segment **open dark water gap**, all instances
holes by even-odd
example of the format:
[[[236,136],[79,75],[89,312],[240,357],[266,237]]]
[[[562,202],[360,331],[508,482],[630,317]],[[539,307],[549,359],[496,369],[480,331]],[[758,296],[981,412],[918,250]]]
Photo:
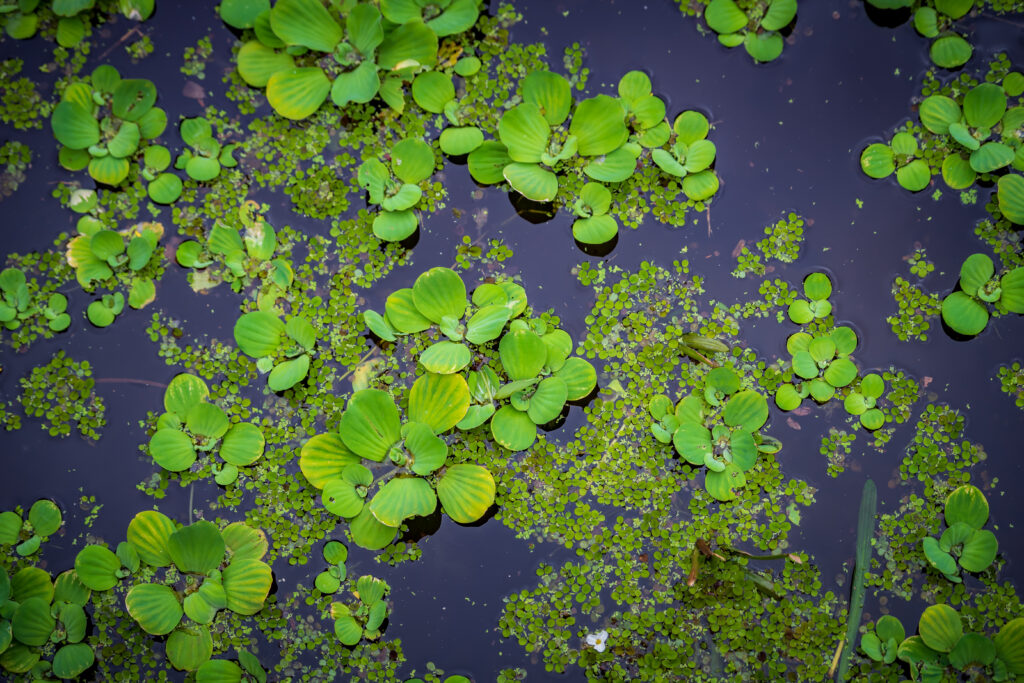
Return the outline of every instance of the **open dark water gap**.
[[[755,66],[741,49],[726,51],[667,0],[517,0],[524,21],[511,30],[516,43],[544,42],[552,69],[560,72],[563,47],[579,41],[591,72],[588,93],[611,92],[623,72],[638,68],[650,74],[656,94],[666,100],[670,119],[684,109],[702,109],[713,122],[722,187],[707,215],[691,213],[686,228],[665,228],[649,216],[638,229],[620,228],[618,245],[606,260],[630,272],[646,259],[665,266],[684,256],[705,280],[707,296],[729,304],[756,296],[756,280],[733,278],[733,249],[741,239],[752,245],[765,227],[792,210],[809,220],[802,256],[794,265],[776,264],[773,275],[797,284],[812,267],[830,272],[838,320],[853,325],[859,333],[858,363],[864,370],[894,365],[931,382],[926,391],[966,415],[965,438],[984,446],[989,459],[976,470],[986,478],[999,478],[998,495],[990,496],[992,522],[1007,564],[1001,576],[1020,585],[1024,542],[1013,530],[1022,508],[1012,490],[1024,476],[1020,445],[1024,416],[993,380],[996,367],[1020,357],[1024,319],[1010,315],[991,322],[985,335],[964,344],[933,328],[928,342],[899,343],[884,318],[896,309],[889,288],[919,241],[937,267],[925,287],[954,282],[964,254],[983,250],[972,229],[984,213],[987,190],[979,190],[979,203],[964,207],[952,190],[933,201],[930,188],[914,196],[889,181],[871,181],[859,170],[859,150],[906,119],[928,61],[925,42],[908,23],[892,30],[872,24],[860,1],[805,1],[784,53],[775,63]],[[19,431],[0,434],[5,474],[0,480],[0,510],[48,495],[62,505],[69,530],[81,529],[86,512],[76,507],[80,494],[95,495],[104,508],[90,533],[117,543],[134,514],[154,505],[134,484],[152,475],[154,465],[137,447],[147,439],[139,421],[162,404],[162,388],[180,369],[166,366],[145,334],[151,309],[122,316],[104,331],[76,320],[70,332],[20,354],[1,349],[0,395],[11,401],[19,392],[17,380],[60,348],[92,363],[109,420],[99,441],[47,438],[30,417]],[[497,520],[465,528],[446,519],[422,544],[423,559],[389,569],[353,545],[349,571],[371,572],[391,582],[394,605],[386,637],[401,637],[409,666],[421,671],[428,660],[451,672],[491,681],[505,666],[526,668],[529,680],[580,680],[580,670],[557,676],[496,628],[504,596],[535,584],[538,564],[563,561],[569,553],[551,544],[528,545]],[[425,216],[412,258],[366,294],[368,307],[380,310],[386,293],[411,284],[417,274],[434,265],[452,265],[462,230],[475,237],[472,214],[486,210],[485,237],[502,239],[516,252],[506,271],[521,274],[534,309],[553,309],[575,341],[583,339],[594,292],[578,284],[571,268],[589,258],[573,244],[568,210],[537,226],[519,218],[504,191],[476,187],[464,166],[448,163],[443,170],[448,208]],[[899,427],[883,455],[859,445],[846,472],[832,479],[817,448],[829,418],[821,407],[798,419],[800,431],[787,426],[784,415],[773,408],[771,433],[783,441],[783,472],[818,487],[817,500],[791,538],[791,549],[808,551],[819,566],[824,586],[846,595],[833,581],[853,561],[857,508],[865,476],[879,485],[879,513],[891,512],[899,504],[891,488],[904,448],[912,440],[914,419]],[[156,14],[140,28],[154,39],[155,53],[133,66],[118,46],[107,57],[123,74],[153,79],[170,120],[202,113],[198,104],[183,95],[179,56],[202,35],[211,35],[215,49],[202,86],[215,92],[207,101],[229,108],[219,76],[231,66],[232,35],[206,3],[158,0]],[[59,231],[73,232],[76,216],[49,196],[53,183],[68,176],[57,164],[48,122],[42,130],[15,134],[33,149],[33,163],[21,188],[2,203],[5,252],[45,250]],[[184,323],[189,336],[230,339],[239,301],[225,286],[199,297],[187,285],[184,269],[171,264],[158,286],[158,306]],[[1013,62],[1024,59],[1024,32],[1014,25],[984,17],[962,20],[976,50],[972,70],[1005,50]],[[769,320],[744,323],[739,334],[765,358],[783,354],[787,328]],[[288,197],[268,194],[270,224],[324,234],[329,222],[303,218],[290,211]],[[302,569],[279,562],[273,568],[282,595],[300,581],[309,586],[321,565],[317,558]],[[178,520],[187,519],[189,491],[172,484],[158,508]],[[55,537],[43,555],[54,569],[70,566],[78,549]],[[25,73],[36,79],[36,44],[6,40],[0,52],[26,59]],[[99,56],[133,24],[122,20],[103,26],[92,55]],[[547,438],[569,438],[582,421],[576,408],[562,427]],[[81,312],[90,298],[76,286],[66,290],[71,310]],[[203,509],[217,492],[196,485],[194,505]],[[878,609],[869,592],[865,620]],[[915,416],[930,399],[914,405]]]

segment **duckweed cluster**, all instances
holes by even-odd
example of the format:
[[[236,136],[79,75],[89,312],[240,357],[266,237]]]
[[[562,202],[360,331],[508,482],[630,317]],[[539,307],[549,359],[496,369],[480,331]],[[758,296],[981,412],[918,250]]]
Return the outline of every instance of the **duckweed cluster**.
[[[70,358],[61,350],[54,354],[47,364],[35,368],[19,381],[22,389],[19,399],[26,416],[41,419],[43,428],[52,436],[67,437],[74,426],[83,437],[95,440],[100,438],[100,430],[106,423],[105,414],[106,410],[103,398],[95,394],[91,363],[87,361],[76,361]]]
[[[1000,366],[997,371],[996,379],[999,381],[1001,391],[1007,394],[1014,399],[1016,407],[1024,409],[1024,367],[1019,361],[1015,361],[1010,365]]]

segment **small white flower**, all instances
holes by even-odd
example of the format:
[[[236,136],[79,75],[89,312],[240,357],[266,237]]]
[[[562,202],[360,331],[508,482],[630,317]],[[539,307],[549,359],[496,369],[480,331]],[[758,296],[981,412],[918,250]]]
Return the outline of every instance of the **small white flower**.
[[[588,634],[586,637],[586,642],[588,646],[593,647],[596,651],[601,652],[605,650],[608,634],[607,630],[602,630],[596,633]]]

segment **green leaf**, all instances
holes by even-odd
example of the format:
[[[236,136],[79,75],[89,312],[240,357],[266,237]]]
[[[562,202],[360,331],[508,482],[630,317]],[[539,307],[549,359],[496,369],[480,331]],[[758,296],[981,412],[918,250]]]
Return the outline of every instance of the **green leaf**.
[[[387,526],[399,527],[404,519],[415,516],[427,516],[433,512],[437,504],[437,499],[433,490],[425,480],[417,477],[403,477],[392,479],[377,493],[369,504],[370,511],[378,521]]]
[[[288,45],[300,45],[316,51],[331,53],[343,37],[343,30],[319,0],[278,0],[270,12],[270,24],[274,33]]]
[[[704,170],[697,173],[687,175],[683,180],[683,191],[689,199],[700,202],[708,200],[716,193],[719,188],[719,181],[713,170]]]
[[[1005,664],[1009,672],[1017,675],[1024,674],[1024,617],[1018,617],[1011,620],[1002,626],[994,639],[997,657]]]
[[[998,142],[986,142],[971,154],[969,162],[971,169],[979,173],[988,173],[1008,166],[1014,161],[1015,153],[1013,148]]]
[[[896,171],[897,180],[901,187],[909,191],[916,192],[923,190],[929,185],[931,177],[931,173],[927,163],[921,159],[916,159]]]
[[[178,670],[193,671],[212,657],[213,647],[212,637],[208,628],[201,626],[190,626],[185,628],[175,630],[168,638],[166,645],[167,656],[170,663]]]
[[[1024,226],[1024,176],[1012,173],[999,177],[997,195],[999,210],[1003,216],[1013,223]]]
[[[136,123],[129,121],[123,121],[116,135],[111,139],[107,145],[108,152],[115,157],[122,158],[131,156],[137,151],[141,136],[139,127]]]
[[[931,59],[938,66],[948,69],[952,69],[963,65],[970,59],[973,50],[970,44],[959,35],[948,35],[937,39],[932,44],[930,50]]]
[[[222,580],[228,609],[242,615],[254,615],[262,609],[273,582],[272,570],[265,562],[253,559],[235,558],[222,573]]]
[[[318,489],[322,489],[328,481],[339,478],[347,466],[359,462],[359,456],[351,452],[336,432],[313,436],[301,447],[299,462],[300,469],[311,485]]]
[[[253,28],[256,17],[263,12],[271,9],[269,0],[222,0],[218,8],[219,14],[222,20],[229,25],[238,29]]]
[[[526,413],[519,411],[506,404],[498,410],[491,419],[490,423],[492,436],[497,443],[512,451],[520,451],[529,448],[536,439],[537,427]]]
[[[242,314],[235,324],[233,334],[240,350],[254,359],[275,354],[282,341],[282,336],[285,330],[285,324],[276,316],[270,313],[262,311],[256,311]]]
[[[171,558],[168,546],[168,541],[175,528],[173,521],[158,511],[143,511],[135,515],[129,525],[127,531],[127,540],[134,546],[143,562],[155,567],[165,567],[171,565]]]
[[[168,385],[164,393],[163,403],[165,411],[176,414],[180,419],[184,419],[194,406],[205,401],[209,394],[209,390],[204,380],[192,374],[182,373],[175,376]]]
[[[493,185],[504,181],[503,169],[512,162],[507,149],[503,143],[492,140],[487,140],[469,154],[467,161],[470,174],[475,181],[485,185]]]
[[[265,446],[265,440],[262,430],[255,425],[248,423],[236,423],[224,435],[219,454],[224,461],[236,466],[246,466],[251,464],[262,456]]]
[[[412,21],[403,24],[386,35],[378,50],[377,64],[382,69],[389,71],[414,66],[431,67],[437,62],[438,42],[437,35],[420,21]]]
[[[119,581],[117,573],[121,568],[121,563],[117,556],[107,548],[96,545],[88,545],[77,554],[75,561],[75,571],[80,581],[91,590],[104,591],[114,587]]]
[[[944,160],[942,166],[942,176],[947,185],[952,189],[959,190],[963,190],[972,186],[976,180],[977,174],[968,160],[963,158],[960,154],[955,152],[949,154]]]
[[[926,608],[920,617],[918,631],[921,638],[928,647],[938,652],[949,653],[963,634],[963,628],[960,616],[956,610],[944,604],[936,604]]]
[[[114,89],[112,97],[111,110],[115,117],[129,121],[137,121],[153,108],[157,95],[157,91],[155,85],[147,79],[122,79]]]
[[[564,77],[546,70],[540,70],[529,73],[522,82],[522,95],[525,102],[534,105],[549,126],[560,126],[568,117],[572,103],[571,85]],[[518,161],[536,161],[536,160],[514,159]],[[503,137],[502,141],[509,144]]]
[[[608,154],[622,146],[628,138],[629,132],[625,124],[625,111],[622,105],[617,99],[604,95],[598,95],[579,103],[571,121],[569,133],[577,138],[579,155],[586,157],[590,157]]]
[[[479,4],[477,0],[453,0],[441,14],[427,22],[427,26],[439,37],[444,37],[461,33],[468,30],[474,26],[479,15]]]
[[[60,510],[55,503],[47,499],[39,499],[31,507],[29,512],[28,519],[36,534],[42,537],[47,537],[53,535],[60,527],[62,523],[62,518]]]
[[[97,182],[112,186],[117,186],[128,177],[130,170],[130,165],[127,159],[120,159],[109,155],[101,158],[93,158],[90,162],[88,168],[89,175]]]
[[[268,101],[277,113],[286,118],[300,120],[312,115],[324,102],[331,88],[331,83],[320,67],[300,67],[277,71],[269,77],[266,87],[266,93]]]
[[[439,140],[439,145],[443,153],[452,156],[460,156],[469,154],[480,147],[484,141],[483,133],[476,126],[466,126],[464,127],[449,127],[442,131]]]
[[[954,99],[941,95],[931,95],[922,102],[919,109],[920,122],[930,131],[940,135],[947,135],[950,124],[959,122],[961,117],[961,108]]]
[[[180,528],[170,535],[167,540],[167,548],[172,561],[181,572],[206,574],[219,567],[224,558],[226,547],[220,532],[213,523],[202,520],[188,526]]]
[[[499,343],[499,355],[502,365],[509,377],[513,380],[523,380],[535,378],[544,367],[547,356],[547,348],[539,336],[519,321],[513,323],[509,330],[501,339]]]
[[[237,68],[244,81],[251,86],[259,88],[266,86],[272,76],[278,72],[294,69],[294,61],[291,55],[282,52],[278,52],[257,40],[250,40],[242,45],[237,55]]]
[[[195,435],[212,439],[220,439],[230,426],[230,422],[224,411],[214,404],[201,402],[192,406],[186,416],[186,428]]]
[[[399,334],[409,334],[423,331],[431,327],[432,321],[423,315],[416,306],[415,300],[412,288],[404,288],[395,291],[386,299],[385,310],[386,318]],[[439,289],[444,289],[442,284]]]
[[[407,138],[396,143],[392,148],[392,168],[396,176],[404,183],[417,184],[430,177],[434,170],[435,162],[433,151],[423,140],[416,138]]]
[[[516,163],[511,163],[503,169],[503,175],[513,189],[532,201],[541,202],[548,202],[553,201],[558,191],[558,180],[556,175],[536,164]]]
[[[1003,275],[1000,280],[1001,296],[999,300],[1000,304],[1006,308],[1010,312],[1019,314],[1024,313],[1024,268],[1017,267]]]
[[[621,182],[633,175],[637,166],[637,156],[624,145],[608,154],[596,157],[584,167],[584,173],[593,180],[609,183]]]
[[[984,635],[977,633],[965,633],[958,641],[949,655],[950,664],[962,671],[968,667],[976,665],[982,667],[991,665],[996,658],[996,649],[992,641]]]
[[[941,312],[943,321],[952,329],[960,334],[967,336],[973,336],[979,334],[986,327],[989,316],[987,309],[980,303],[963,292],[954,292],[942,300]]]
[[[543,379],[538,385],[529,402],[528,415],[533,422],[538,425],[546,424],[557,418],[560,414],[568,396],[568,387],[562,379],[556,376]]]
[[[380,90],[381,83],[376,64],[371,61],[364,61],[353,70],[339,74],[332,84],[330,93],[332,101],[339,107],[343,107],[350,102],[363,103],[370,102]]]
[[[712,30],[719,34],[729,34],[737,32],[746,27],[748,20],[747,16],[736,4],[733,0],[711,0],[705,9],[704,14],[705,21]]]
[[[183,186],[182,181],[175,175],[171,173],[162,173],[149,183],[147,190],[149,197],[155,202],[162,204],[171,204],[179,198],[182,192]]]
[[[290,389],[307,377],[310,364],[310,355],[303,354],[298,357],[277,364],[268,376],[268,385],[272,391],[281,392]]]
[[[768,412],[767,400],[760,394],[750,390],[745,390],[737,393],[729,399],[723,413],[723,419],[728,426],[738,428],[743,431],[750,432],[758,431],[767,422]]]
[[[397,242],[404,240],[416,232],[419,224],[415,211],[410,209],[402,211],[384,211],[377,216],[373,223],[373,232],[375,236],[384,241]]]
[[[74,679],[93,666],[95,659],[93,649],[86,643],[75,643],[62,646],[55,654],[52,663],[52,673],[59,678],[66,679]]]
[[[99,125],[92,113],[91,108],[86,108],[64,99],[55,107],[51,119],[51,125],[54,135],[59,142],[68,148],[76,150],[83,150],[98,143],[100,139]]]
[[[995,559],[998,549],[998,543],[994,534],[986,530],[975,530],[965,542],[959,560],[960,565],[967,571],[976,573],[981,572],[988,568]]]
[[[963,113],[968,125],[973,128],[991,129],[999,123],[1006,111],[1007,105],[1007,99],[1006,94],[1002,87],[993,83],[983,83],[969,90],[964,97],[963,106]]]
[[[375,389],[365,389],[355,393],[349,400],[347,408],[339,420],[339,432],[344,443],[352,452],[365,458],[379,462],[385,458],[391,446],[400,439],[400,424],[398,412],[391,397],[385,392]]]
[[[464,524],[475,522],[483,516],[494,502],[496,487],[492,476],[484,467],[472,464],[458,464],[447,467],[437,486],[437,495],[446,514],[456,522]]]
[[[768,62],[772,61],[780,56],[784,46],[784,41],[782,37],[779,33],[775,32],[759,33],[749,32],[745,35],[743,44],[748,54],[758,62]]]
[[[823,377],[832,387],[839,388],[849,385],[856,377],[858,373],[856,365],[851,361],[845,358],[836,358],[825,370]]]
[[[458,372],[467,366],[473,358],[470,351],[465,345],[446,341],[441,341],[427,348],[419,357],[419,361],[425,369],[432,373],[443,374],[450,374]]]
[[[775,396],[775,403],[781,410],[788,411],[796,409],[802,403],[803,398],[792,384],[783,384],[777,390]]]
[[[188,470],[197,458],[192,440],[183,432],[176,429],[164,428],[156,431],[151,438],[149,444],[149,451],[158,465],[169,471],[178,472]]]
[[[574,239],[582,244],[599,245],[608,243],[618,235],[618,225],[614,217],[607,215],[600,215],[589,218],[577,219],[573,224],[572,230]]]
[[[783,29],[792,22],[796,15],[797,11],[797,0],[772,0],[761,22],[761,28],[767,31],[777,31]]]
[[[451,77],[443,73],[435,71],[427,71],[417,76],[412,85],[412,92],[413,98],[419,106],[430,113],[439,114],[444,112],[445,105],[455,98],[455,90]]]
[[[465,338],[471,343],[479,345],[497,339],[501,334],[505,324],[510,319],[512,312],[506,305],[491,305],[479,308],[467,322]]]
[[[722,472],[708,471],[705,476],[705,488],[713,497],[722,502],[726,502],[736,499],[735,491],[743,487],[747,481],[743,473],[735,464],[729,464]]]
[[[243,672],[240,666],[231,660],[211,659],[201,664],[196,671],[196,683],[241,683]]]
[[[50,613],[50,604],[41,597],[32,597],[21,602],[16,608],[11,621],[11,628],[14,639],[25,645],[36,647],[47,643],[56,626],[56,621]]]
[[[370,550],[380,550],[392,542],[398,530],[380,523],[366,507],[356,518],[350,522],[349,528],[353,541],[361,547]]]
[[[435,323],[441,324],[446,317],[458,321],[466,310],[466,288],[460,276],[450,268],[434,267],[423,273],[417,278],[412,289],[412,296],[415,307],[422,316]],[[388,313],[388,317],[396,324],[397,320]]]
[[[983,493],[975,486],[966,484],[953,491],[946,499],[944,517],[948,527],[958,523],[963,523],[974,529],[981,529],[988,520],[989,512],[989,506]]]
[[[130,589],[125,598],[125,602],[128,612],[144,631],[153,635],[165,635],[171,632],[180,621],[183,614],[182,607],[173,589],[163,585],[147,584],[137,584]]]
[[[361,640],[363,633],[362,627],[356,621],[353,617],[346,615],[337,619],[334,626],[335,634],[339,641],[346,646],[354,646]]]
[[[407,416],[410,421],[426,424],[437,434],[448,431],[464,418],[470,404],[469,389],[465,379],[461,375],[455,374],[441,375],[428,372],[416,380],[410,389]]]

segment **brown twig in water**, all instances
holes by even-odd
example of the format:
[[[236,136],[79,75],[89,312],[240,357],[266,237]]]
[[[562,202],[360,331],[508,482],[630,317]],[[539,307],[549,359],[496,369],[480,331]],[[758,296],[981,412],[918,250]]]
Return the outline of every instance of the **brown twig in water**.
[[[98,58],[102,60],[112,51],[127,40],[132,34],[138,34],[141,39],[142,34],[138,26],[134,26],[125,33],[117,42],[112,45],[103,53]]]
[[[99,378],[94,380],[95,383],[106,383],[117,384],[121,383],[136,384],[153,387],[166,389],[167,385],[162,383],[148,380],[132,378]]]

